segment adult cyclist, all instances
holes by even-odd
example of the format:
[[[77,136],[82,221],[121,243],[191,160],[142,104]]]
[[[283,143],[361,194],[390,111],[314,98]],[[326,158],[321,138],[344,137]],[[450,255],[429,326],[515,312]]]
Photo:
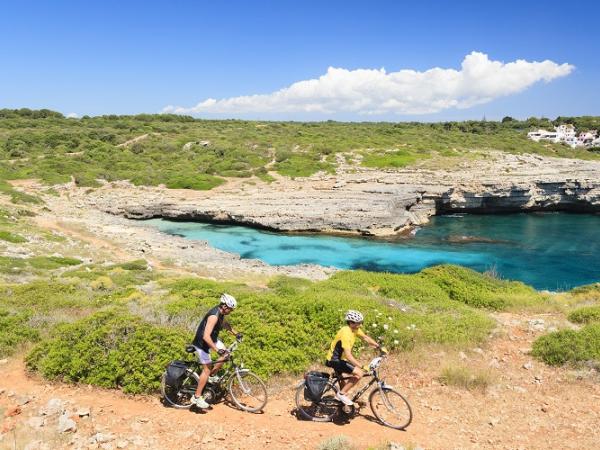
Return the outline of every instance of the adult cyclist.
[[[331,344],[327,357],[326,365],[338,373],[351,374],[342,381],[340,391],[336,394],[336,398],[344,404],[349,406],[353,404],[352,400],[346,395],[350,390],[364,376],[364,372],[360,364],[352,354],[352,349],[357,336],[359,337],[372,347],[378,349],[385,351],[376,341],[364,333],[361,327],[364,320],[363,316],[359,311],[350,310],[344,315],[347,325],[342,327],[337,333]]]
[[[239,339],[242,337],[241,333],[237,333],[224,318],[236,308],[237,302],[235,298],[227,293],[221,295],[219,304],[208,311],[201,321],[197,329],[192,345],[196,348],[196,352],[200,361],[203,366],[203,370],[199,377],[197,390],[191,400],[192,404],[203,410],[210,407],[202,395],[203,390],[210,377],[214,375],[222,366],[227,359],[228,355],[225,345],[218,338],[219,332],[224,328]],[[211,349],[220,356],[213,364],[210,354]]]

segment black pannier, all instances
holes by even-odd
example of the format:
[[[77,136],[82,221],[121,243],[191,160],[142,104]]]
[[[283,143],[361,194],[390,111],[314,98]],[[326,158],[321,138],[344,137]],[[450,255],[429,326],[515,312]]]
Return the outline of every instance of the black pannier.
[[[183,361],[176,360],[171,362],[167,367],[166,373],[165,384],[173,388],[178,389],[180,388],[188,368],[187,363]]]
[[[316,371],[311,371],[306,374],[305,378],[304,397],[306,401],[316,402],[320,401],[324,391],[327,385],[330,375],[329,373]]]

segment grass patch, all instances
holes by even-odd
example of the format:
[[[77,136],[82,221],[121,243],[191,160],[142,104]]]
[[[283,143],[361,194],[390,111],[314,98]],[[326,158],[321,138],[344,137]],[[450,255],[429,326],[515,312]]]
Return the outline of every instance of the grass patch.
[[[559,366],[557,365],[571,364],[576,365],[588,361],[600,362],[600,323],[593,323],[584,327],[580,330],[562,330],[542,336],[533,343],[532,350],[532,355],[550,365]]]
[[[458,387],[469,390],[474,390],[485,391],[492,383],[492,377],[490,373],[486,371],[476,370],[476,371],[464,366],[451,365],[443,368],[438,379],[441,383],[445,385]]]
[[[28,263],[33,267],[37,269],[41,269],[48,270],[56,269],[61,267],[78,265],[83,262],[79,259],[67,257],[49,256],[37,256],[28,259]]]
[[[0,231],[0,240],[9,241],[7,242],[16,243],[22,243],[27,242],[27,239],[17,234],[14,234],[10,232],[6,231]]]
[[[333,436],[324,440],[318,445],[317,450],[356,450],[357,447],[353,445],[349,439],[343,435]]]

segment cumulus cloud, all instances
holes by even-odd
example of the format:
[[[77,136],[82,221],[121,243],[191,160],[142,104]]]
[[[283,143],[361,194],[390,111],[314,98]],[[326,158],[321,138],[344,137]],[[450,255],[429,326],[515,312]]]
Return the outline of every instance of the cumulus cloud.
[[[67,118],[79,118],[79,115],[77,113],[71,112],[66,115]]]
[[[463,59],[460,70],[435,68],[420,72],[408,69],[388,73],[385,69],[363,69],[351,70],[329,67],[326,73],[318,78],[296,82],[289,86],[269,94],[250,95],[219,99],[209,98],[192,107],[166,106],[162,112],[184,114],[226,114],[234,116],[238,114],[309,113],[325,114],[348,113],[367,115],[398,114],[424,114],[435,113],[451,108],[462,109],[489,102],[497,98],[519,93],[539,81],[547,82],[568,75],[574,70],[574,66],[566,63],[558,64],[552,61],[532,62],[521,60],[507,63],[492,60],[484,53],[472,52]]]

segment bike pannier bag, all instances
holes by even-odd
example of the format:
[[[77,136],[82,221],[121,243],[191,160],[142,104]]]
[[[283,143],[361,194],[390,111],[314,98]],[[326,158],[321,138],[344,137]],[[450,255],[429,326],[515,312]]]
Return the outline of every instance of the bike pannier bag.
[[[325,372],[312,371],[307,373],[305,380],[304,397],[306,401],[316,402],[320,401],[329,379],[329,374]]]
[[[178,389],[183,381],[187,368],[188,368],[186,362],[182,361],[172,361],[167,367],[166,373],[166,377],[165,381],[168,386]]]

